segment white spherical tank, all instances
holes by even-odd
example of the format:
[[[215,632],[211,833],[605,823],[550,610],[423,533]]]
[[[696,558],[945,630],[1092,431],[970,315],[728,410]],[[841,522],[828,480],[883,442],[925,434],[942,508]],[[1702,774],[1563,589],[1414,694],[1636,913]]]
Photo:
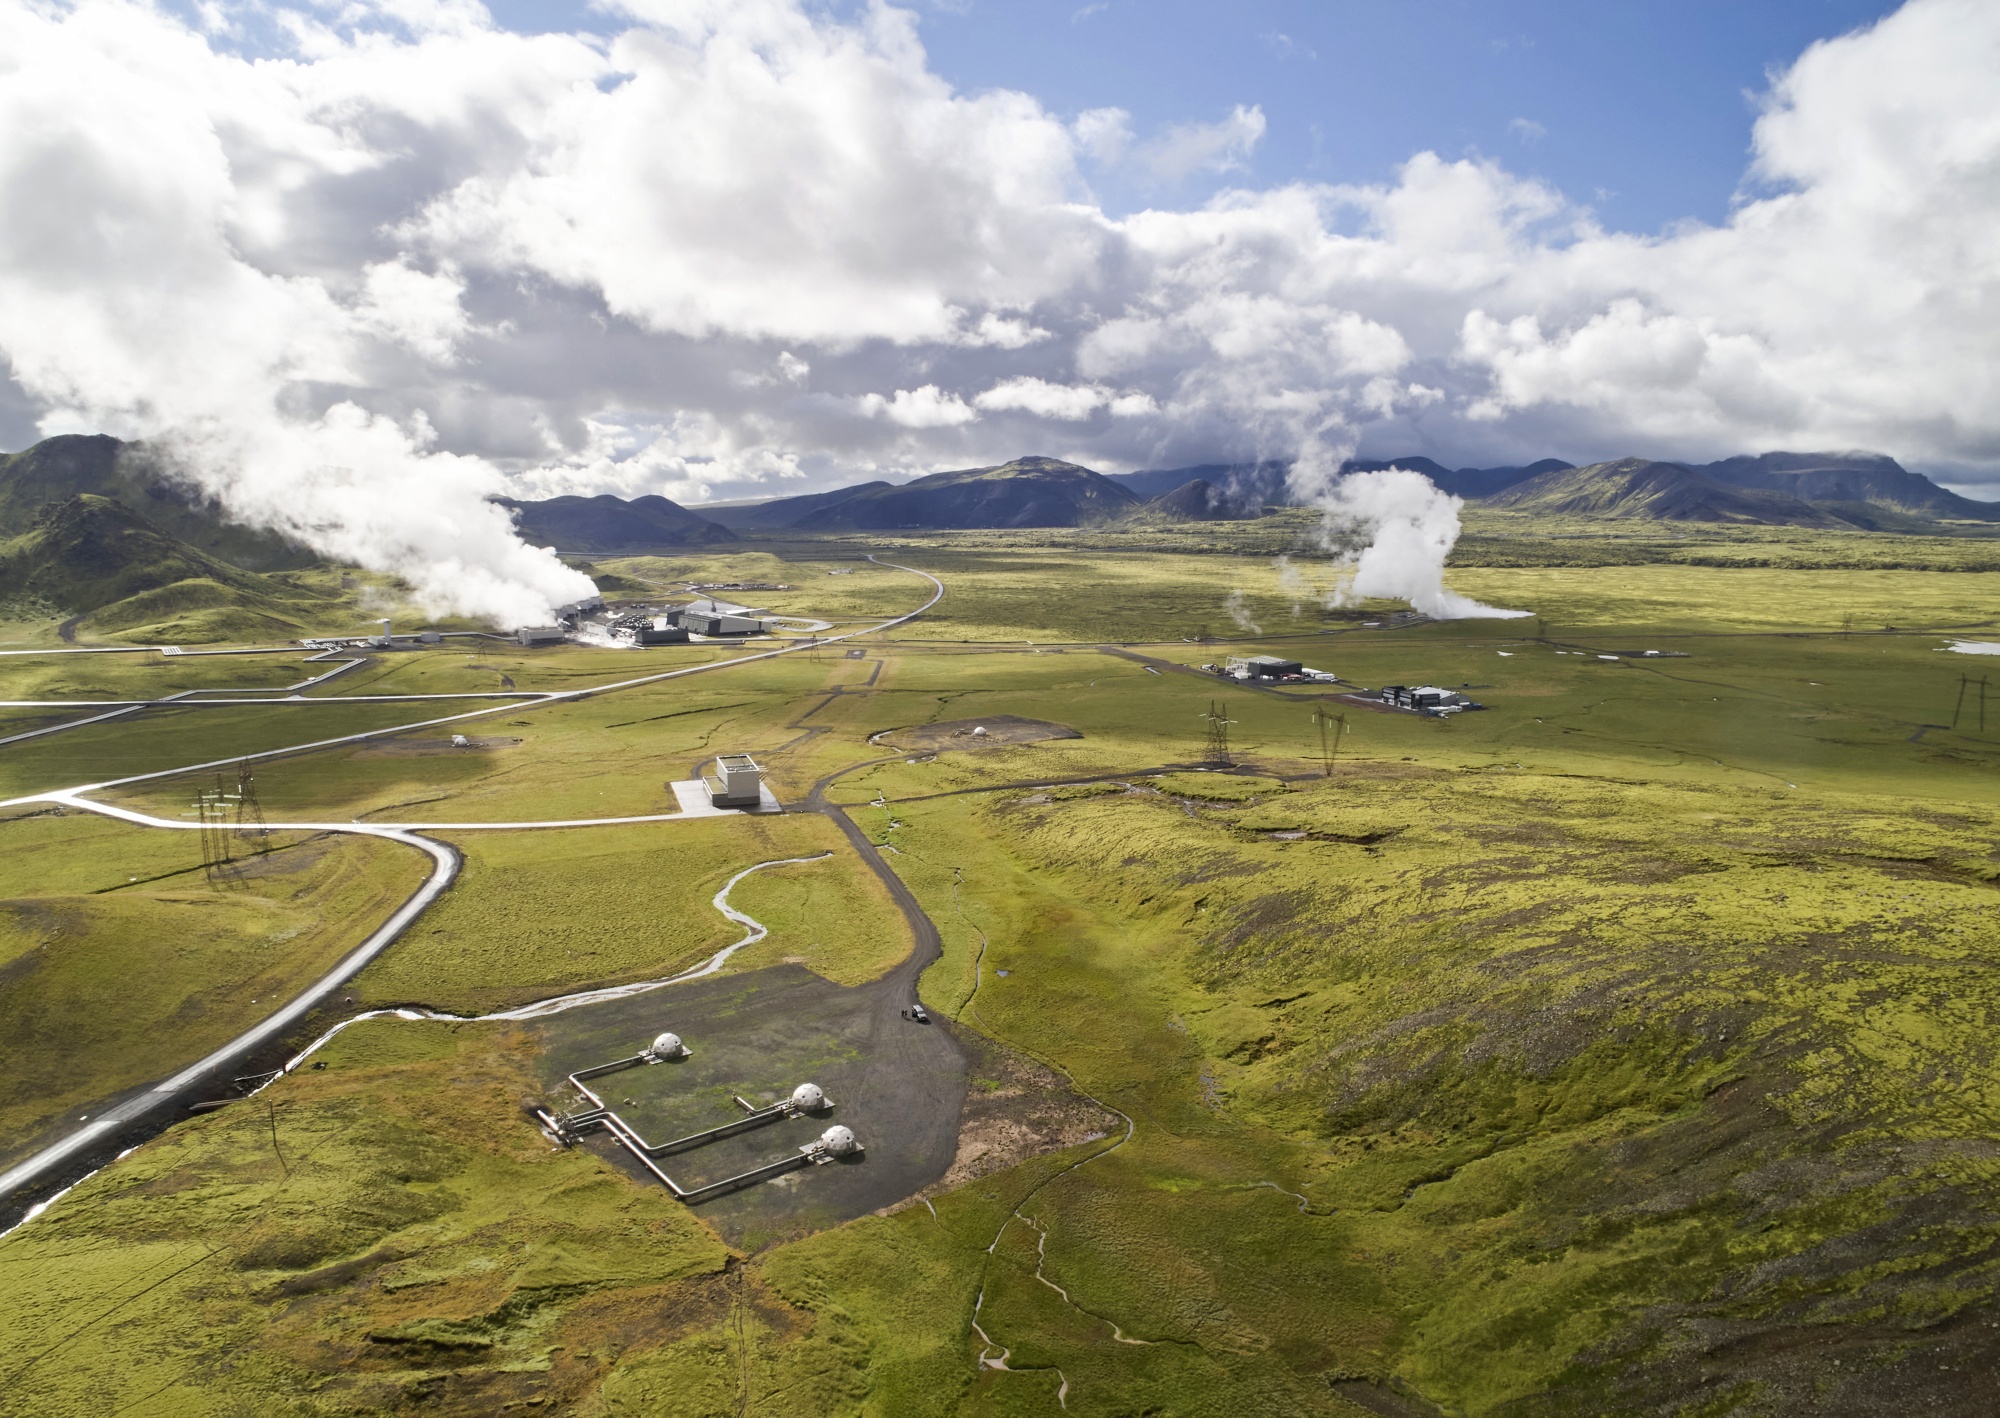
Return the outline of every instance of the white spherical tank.
[[[972,730],[973,736],[988,736],[988,730],[983,726],[977,726]]]
[[[825,1097],[823,1091],[818,1085],[811,1083],[802,1083],[792,1091],[791,1100],[793,1107],[800,1111],[815,1111],[824,1105]]]
[[[657,1058],[672,1058],[680,1056],[684,1051],[684,1044],[679,1036],[671,1032],[663,1032],[653,1041],[650,1051]]]
[[[855,1136],[850,1129],[842,1125],[834,1125],[823,1132],[819,1140],[821,1148],[826,1152],[835,1156],[844,1156],[853,1153],[858,1146]]]

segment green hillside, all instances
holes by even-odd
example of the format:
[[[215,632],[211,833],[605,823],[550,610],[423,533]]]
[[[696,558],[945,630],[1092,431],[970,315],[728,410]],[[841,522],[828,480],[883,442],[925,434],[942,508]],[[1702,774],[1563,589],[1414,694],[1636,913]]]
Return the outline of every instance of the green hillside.
[[[229,522],[216,500],[203,496],[172,476],[163,458],[144,446],[101,435],[65,435],[47,439],[21,452],[0,457],[0,537],[28,532],[43,507],[83,493],[116,500],[190,547],[227,563],[257,571],[300,569],[319,564],[315,554],[274,534]]]
[[[263,575],[228,564],[162,530],[116,499],[83,493],[43,507],[25,532],[0,543],[0,603],[69,618],[68,625],[140,640],[197,641],[236,637],[294,636],[305,623],[346,603],[336,586],[314,584],[330,574]]]

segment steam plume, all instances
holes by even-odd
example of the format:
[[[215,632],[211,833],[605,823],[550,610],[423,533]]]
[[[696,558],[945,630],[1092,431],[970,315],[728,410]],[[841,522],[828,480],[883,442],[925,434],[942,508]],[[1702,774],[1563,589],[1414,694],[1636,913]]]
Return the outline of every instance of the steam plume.
[[[1292,473],[1292,489],[1322,510],[1321,540],[1332,554],[1354,557],[1352,574],[1337,587],[1330,601],[1338,606],[1369,598],[1401,599],[1433,619],[1520,618],[1532,612],[1489,607],[1444,586],[1444,564],[1460,533],[1461,498],[1443,492],[1421,474],[1401,468],[1328,477],[1325,458],[1301,458]]]

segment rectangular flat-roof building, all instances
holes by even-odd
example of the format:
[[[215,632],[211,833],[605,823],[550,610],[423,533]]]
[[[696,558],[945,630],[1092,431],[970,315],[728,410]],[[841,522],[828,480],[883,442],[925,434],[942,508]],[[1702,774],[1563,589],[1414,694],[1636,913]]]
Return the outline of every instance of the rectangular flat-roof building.
[[[726,754],[718,757],[704,773],[702,780],[714,807],[757,807],[761,800],[762,770],[748,754]]]
[[[1227,671],[1239,678],[1254,679],[1274,679],[1301,675],[1303,667],[1300,662],[1267,655],[1255,655],[1247,657],[1232,657],[1228,662]]]

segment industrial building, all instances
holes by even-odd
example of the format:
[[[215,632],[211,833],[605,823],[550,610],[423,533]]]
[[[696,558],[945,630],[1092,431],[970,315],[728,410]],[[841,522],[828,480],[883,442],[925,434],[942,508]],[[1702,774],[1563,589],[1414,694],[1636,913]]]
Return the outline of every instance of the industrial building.
[[[761,769],[748,754],[725,754],[717,757],[701,778],[713,807],[756,807],[760,805],[763,776]]]
[[[674,624],[665,615],[651,618],[650,623],[639,625],[633,632],[636,643],[642,646],[647,646],[689,642],[690,630]]]
[[[1469,710],[1479,710],[1485,707],[1461,693],[1435,686],[1387,686],[1378,691],[1378,697],[1385,703],[1395,707],[1430,716],[1442,716]]]
[[[1245,657],[1230,657],[1225,672],[1238,679],[1260,679],[1273,680],[1302,677],[1304,667],[1300,662],[1267,655],[1256,655]]]
[[[1301,662],[1268,655],[1256,655],[1244,657],[1232,657],[1223,665],[1205,664],[1202,669],[1222,676],[1253,683],[1299,682],[1297,681],[1337,683],[1338,677],[1332,673],[1303,666]]]
[[[515,637],[518,644],[525,647],[559,644],[564,641],[566,632],[561,625],[549,625],[545,626],[524,626],[517,629]]]
[[[692,633],[707,636],[727,636],[756,635],[768,632],[769,626],[756,609],[708,599],[696,601],[667,613],[678,626]]]

